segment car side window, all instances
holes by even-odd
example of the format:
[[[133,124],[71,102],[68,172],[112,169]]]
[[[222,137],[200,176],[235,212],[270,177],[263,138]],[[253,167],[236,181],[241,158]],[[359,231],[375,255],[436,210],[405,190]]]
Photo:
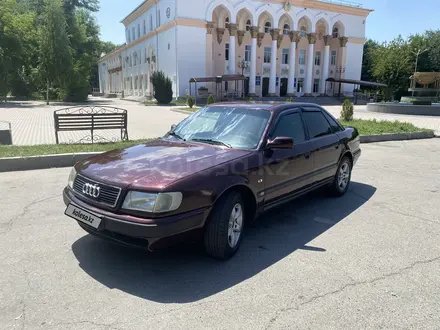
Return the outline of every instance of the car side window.
[[[303,111],[303,117],[307,125],[309,133],[310,138],[315,138],[327,135],[332,133],[332,129],[329,123],[321,111]]]
[[[342,131],[341,127],[340,126],[335,120],[334,118],[333,118],[325,112],[323,110],[323,113],[330,124],[333,134],[334,133]]]
[[[298,113],[291,113],[286,115],[282,115],[277,123],[275,128],[271,136],[272,138],[279,137],[290,137],[293,139],[294,143],[298,143],[302,142],[306,140],[305,130],[301,116],[301,114],[297,112]]]

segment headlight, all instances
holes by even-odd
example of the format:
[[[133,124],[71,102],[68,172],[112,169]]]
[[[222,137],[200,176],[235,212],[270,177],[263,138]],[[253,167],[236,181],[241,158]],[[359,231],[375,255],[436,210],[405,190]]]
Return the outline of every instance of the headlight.
[[[161,213],[173,211],[179,208],[181,204],[182,200],[182,193],[178,192],[166,193],[152,194],[154,193],[146,193],[133,191],[129,191],[125,199],[122,207],[123,209],[136,210],[145,212],[156,213]]]
[[[73,167],[70,173],[68,180],[68,186],[73,189],[73,186],[77,173],[74,167]]]

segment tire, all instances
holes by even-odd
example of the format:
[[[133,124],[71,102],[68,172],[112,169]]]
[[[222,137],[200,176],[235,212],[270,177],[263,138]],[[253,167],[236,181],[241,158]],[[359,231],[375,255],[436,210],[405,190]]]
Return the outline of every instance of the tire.
[[[242,240],[245,221],[245,206],[241,195],[237,192],[230,192],[230,193],[220,198],[216,203],[213,208],[205,226],[204,240],[205,250],[212,257],[224,260],[228,260],[237,252]],[[239,211],[241,211],[241,222],[238,218],[234,220],[233,213],[237,216]],[[232,224],[233,226],[232,231],[230,225]]]
[[[330,193],[334,196],[339,197],[344,195],[348,189],[351,181],[352,163],[351,159],[345,155],[340,162],[336,173],[333,181],[329,188]]]

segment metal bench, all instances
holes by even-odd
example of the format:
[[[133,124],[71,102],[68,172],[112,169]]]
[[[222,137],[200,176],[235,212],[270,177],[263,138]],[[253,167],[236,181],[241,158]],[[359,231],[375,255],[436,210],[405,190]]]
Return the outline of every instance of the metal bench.
[[[105,138],[95,135],[95,131],[100,130],[120,130],[121,140],[128,140],[127,115],[127,110],[112,107],[94,106],[86,106],[84,107],[74,107],[58,110],[54,112],[54,123],[56,139],[56,143],[59,144],[59,132],[72,131],[90,131],[90,136],[83,137],[79,142],[83,142],[87,141],[93,143],[98,139],[100,142],[105,141]]]

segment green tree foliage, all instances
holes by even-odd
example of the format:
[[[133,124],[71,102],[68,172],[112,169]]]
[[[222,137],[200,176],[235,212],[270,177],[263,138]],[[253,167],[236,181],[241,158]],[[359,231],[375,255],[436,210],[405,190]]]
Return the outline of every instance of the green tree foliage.
[[[207,104],[211,104],[215,103],[215,99],[214,94],[213,96],[212,94],[208,96],[207,100]]]
[[[352,103],[349,98],[345,98],[345,99],[342,105],[341,118],[342,119],[345,121],[349,121],[353,120],[354,108]]]
[[[56,85],[63,87],[68,86],[68,79],[70,75],[70,69],[72,61],[70,50],[70,44],[67,32],[67,25],[61,0],[45,0],[42,21],[39,31],[39,64],[38,69],[42,82],[46,82],[46,96],[47,104],[49,104],[49,90],[51,86]]]
[[[362,71],[361,80],[368,81],[374,81],[374,78],[372,73],[373,69],[373,65],[375,57],[374,58],[374,53],[380,46],[378,43],[370,39],[368,40],[367,40],[364,46],[363,60],[362,65]]]
[[[173,95],[172,86],[172,82],[170,78],[165,75],[163,71],[156,71],[151,75],[150,80],[153,86],[153,97],[157,100],[159,104],[168,104],[172,101]]]
[[[35,17],[34,13],[30,12],[25,12],[20,4],[17,4],[16,0],[0,0],[0,101],[5,99],[12,86],[20,80],[27,80],[30,73],[28,63],[31,49],[36,44],[31,39],[35,35],[33,26]]]
[[[195,104],[194,98],[190,95],[188,95],[187,98],[187,105],[191,108],[193,108]]]
[[[49,96],[72,101],[82,101],[86,99],[92,85],[97,86],[97,62],[101,54],[112,51],[116,46],[111,43],[105,43],[99,40],[99,28],[93,15],[99,8],[99,0],[0,0],[0,94],[4,98],[9,91],[15,96],[27,96],[36,91],[46,94],[48,80],[51,87]]]

